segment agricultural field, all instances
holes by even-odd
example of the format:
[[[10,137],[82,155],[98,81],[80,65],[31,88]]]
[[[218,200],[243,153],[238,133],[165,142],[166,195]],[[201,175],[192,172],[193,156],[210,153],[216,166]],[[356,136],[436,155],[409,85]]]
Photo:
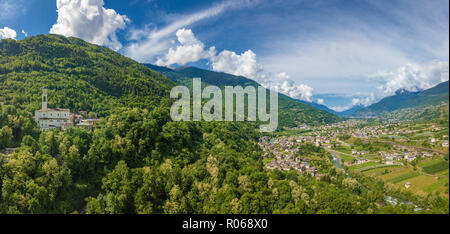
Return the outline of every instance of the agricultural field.
[[[369,176],[376,176],[380,177],[384,175],[390,174],[394,172],[399,170],[403,170],[403,167],[396,165],[390,165],[392,166],[381,167],[370,169],[362,171],[360,170],[364,175]]]
[[[340,147],[332,148],[333,150],[347,154],[351,154],[352,152],[352,151],[351,147],[345,146],[338,146]]]
[[[432,174],[434,175],[441,172],[450,170],[449,169],[449,163],[443,160],[438,160],[440,161],[436,161],[433,163],[429,163],[425,165],[421,166],[423,171],[428,174]],[[431,162],[433,162],[432,160]]]
[[[378,177],[382,179],[386,182],[394,184],[396,187],[408,190],[418,194],[426,195],[432,193],[437,193],[447,197],[449,196],[448,192],[449,178],[449,163],[442,159],[432,159],[419,163],[415,169],[411,166],[394,166],[380,167],[372,169],[368,166],[366,171],[362,166],[368,165],[368,163],[356,166],[350,169],[361,171],[364,175]],[[411,185],[408,189],[405,185],[408,181]]]
[[[355,157],[350,156],[345,154],[339,154],[338,157],[341,158],[341,159],[343,162],[352,163],[356,160]]]
[[[381,165],[383,165],[383,164],[376,162],[369,162],[360,164],[356,165],[353,165],[349,167],[349,170],[354,170],[359,171],[364,169],[365,168],[369,167],[373,167]]]
[[[448,177],[439,179],[440,178],[425,175],[421,175],[419,176],[415,176],[415,177],[400,181],[395,184],[398,187],[403,187],[403,189],[406,182],[411,182],[411,187],[407,189],[410,190],[416,193],[419,193],[426,194],[438,192],[439,193],[446,193],[447,198],[448,196]]]

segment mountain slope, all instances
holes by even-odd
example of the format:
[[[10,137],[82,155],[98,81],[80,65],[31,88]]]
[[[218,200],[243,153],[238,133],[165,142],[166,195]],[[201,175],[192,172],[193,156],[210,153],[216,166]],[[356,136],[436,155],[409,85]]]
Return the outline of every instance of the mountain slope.
[[[409,92],[405,90],[398,90],[395,95],[384,98],[378,102],[367,107],[359,110],[355,112],[353,116],[376,116],[385,112],[388,112],[396,110],[401,108],[402,105],[408,100],[418,94],[418,92]]]
[[[441,83],[434,87],[423,91],[418,94],[412,98],[406,101],[402,106],[402,108],[421,107],[423,107],[431,105],[438,105],[442,103],[448,103],[449,99],[449,81],[448,81]]]
[[[94,111],[104,116],[108,114],[111,109],[123,106],[150,108],[168,98],[170,89],[176,84],[160,74],[107,48],[94,45],[73,37],[69,38],[57,35],[40,35],[27,38],[21,41],[9,40],[0,40],[0,102],[11,104],[25,109],[30,112],[40,108],[40,102],[41,88],[46,85],[49,90],[49,106],[69,108],[76,111],[81,110]]]
[[[322,110],[319,110],[298,100],[293,99],[283,94],[279,94],[279,127],[295,127],[301,124],[315,125],[338,122],[342,118]],[[160,72],[174,81],[180,84],[188,85],[192,78],[198,77],[201,78],[203,83],[217,86],[222,88],[225,86],[259,86],[259,84],[253,80],[240,76],[236,76],[220,72],[215,72],[193,67],[185,67],[172,70],[164,67],[160,67],[153,65],[145,64],[150,68]]]
[[[449,81],[445,82],[441,83],[434,87],[420,92],[409,92],[402,89],[397,91],[395,95],[384,98],[379,102],[355,112],[351,117],[366,117],[370,116],[374,117],[387,116],[393,116],[388,113],[403,113],[398,116],[419,116],[423,119],[427,115],[434,115],[432,112],[441,110],[438,108],[430,108],[434,106],[441,106],[449,103]],[[419,115],[412,113],[405,113],[410,111],[414,112],[419,110],[423,114]],[[439,115],[439,112],[434,114]]]

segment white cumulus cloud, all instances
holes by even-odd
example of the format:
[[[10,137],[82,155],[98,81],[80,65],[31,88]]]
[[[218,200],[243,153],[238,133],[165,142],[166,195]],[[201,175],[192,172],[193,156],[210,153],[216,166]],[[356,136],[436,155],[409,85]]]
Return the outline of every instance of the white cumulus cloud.
[[[193,33],[190,29],[181,29],[176,32],[177,39],[180,44],[176,49],[170,48],[166,55],[162,58],[158,58],[156,65],[161,66],[169,66],[172,64],[184,65],[190,62],[195,62],[202,59],[206,59],[210,58],[216,54],[215,48],[210,46],[209,50],[205,50],[205,45],[197,39]]]
[[[298,84],[291,79],[286,72],[275,74],[265,71],[262,65],[258,63],[256,54],[251,49],[239,54],[233,51],[225,50],[216,55],[216,50],[214,46],[205,51],[205,45],[195,37],[194,33],[189,29],[181,29],[176,32],[177,39],[180,45],[175,48],[170,48],[163,58],[159,58],[156,63],[158,66],[169,66],[173,64],[184,65],[190,62],[195,62],[201,59],[208,59],[213,70],[228,73],[233,75],[246,77],[252,79],[261,84],[265,88],[277,91],[290,97],[310,102],[312,102],[312,88],[304,84]]]
[[[317,101],[317,103],[322,105],[323,103],[324,105],[324,99],[320,98],[318,98]]]
[[[248,78],[255,79],[259,76],[262,71],[262,66],[256,62],[256,55],[253,51],[249,50],[239,55],[232,51],[224,50],[219,54],[211,59],[212,64],[212,69],[216,71],[220,71],[239,76],[243,76]]]
[[[416,91],[430,88],[442,82],[449,80],[449,61],[435,60],[422,64],[408,64],[405,66],[401,67],[394,71],[386,72],[379,72],[369,77],[380,84],[379,88],[382,92],[382,97],[390,96],[400,89],[405,89],[409,91]]]
[[[57,10],[58,14],[57,23],[52,26],[50,33],[58,34],[66,36],[71,36],[78,37],[95,44],[106,46],[114,50],[119,50],[123,45],[118,41],[115,31],[126,28],[126,23],[130,21],[125,15],[121,15],[112,9],[104,9],[104,0],[57,0]]]
[[[310,102],[312,102],[312,89],[309,85],[302,84],[299,85],[295,82],[284,72],[274,74],[265,71],[262,65],[257,62],[256,54],[253,51],[249,50],[239,55],[231,51],[225,50],[211,59],[212,67],[213,71],[220,71],[235,75],[242,76],[253,79],[259,83],[264,87],[270,89],[275,90],[290,97]]]
[[[16,31],[8,27],[7,27],[2,28],[4,29],[0,28],[0,40],[3,39],[16,39],[17,35]]]

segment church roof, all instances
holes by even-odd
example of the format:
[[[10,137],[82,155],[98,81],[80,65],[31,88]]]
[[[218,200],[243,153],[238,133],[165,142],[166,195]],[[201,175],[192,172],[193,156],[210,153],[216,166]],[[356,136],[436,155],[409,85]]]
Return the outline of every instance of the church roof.
[[[53,111],[66,112],[70,112],[70,109],[56,108],[46,108],[48,109],[43,110],[45,109],[38,110],[35,112],[48,112]]]

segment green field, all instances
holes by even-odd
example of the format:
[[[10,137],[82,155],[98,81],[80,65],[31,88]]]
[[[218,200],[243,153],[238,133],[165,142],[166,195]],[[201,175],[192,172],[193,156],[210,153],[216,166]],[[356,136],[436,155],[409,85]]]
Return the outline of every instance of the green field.
[[[444,161],[443,161],[422,167],[425,172],[429,174],[434,174],[442,171],[450,169],[449,168],[449,163]]]
[[[411,168],[402,166],[403,167],[399,167],[391,169],[391,172],[387,174],[381,176],[382,179],[386,181],[399,176],[413,172],[415,171]]]
[[[377,162],[368,162],[366,163],[365,163],[357,165],[353,165],[348,168],[351,170],[359,170],[363,168],[375,166],[380,165],[384,165]]]
[[[343,154],[339,154],[339,158],[340,157],[342,161],[347,162],[353,163],[356,159],[354,157]]]
[[[395,185],[399,187],[404,187],[404,182],[411,182],[411,187],[407,189],[409,190],[419,194],[428,194],[434,192],[445,192],[446,189],[445,184],[448,184],[448,179],[437,179],[434,177],[424,175],[420,175],[413,178],[411,178],[406,181],[405,180],[400,182]],[[448,193],[444,195],[448,197]]]
[[[423,190],[424,191],[428,193],[430,193],[436,191],[442,190],[444,189],[446,184],[448,184],[449,180],[448,177],[444,179],[439,179],[438,181],[434,183],[424,187]]]
[[[336,148],[333,148],[333,150],[344,153],[349,154],[353,153],[352,152],[352,149],[349,147],[344,146],[340,146]]]
[[[393,165],[377,164],[379,165],[375,165],[366,167],[359,169],[360,172],[364,172],[373,170],[377,169],[381,170],[384,169],[383,171],[387,169],[388,168],[394,167],[398,167],[398,165]]]
[[[421,175],[420,172],[415,171],[410,173],[409,173],[398,176],[388,180],[386,181],[389,182],[395,184],[399,182],[413,178]]]
[[[395,171],[403,169],[398,165],[392,165],[384,167],[369,168],[365,169],[361,169],[360,172],[363,172],[364,175],[373,176],[380,176],[395,172]]]
[[[410,181],[411,185],[407,190],[425,196],[428,194],[438,192],[443,196],[448,197],[448,187],[449,179],[448,174],[449,172],[448,167],[448,163],[441,159],[436,160],[430,160],[419,163],[418,166],[421,168],[433,169],[434,169],[440,172],[434,174],[435,176],[426,175],[420,170],[415,171],[412,167],[401,166],[379,167],[372,168],[368,167],[359,169],[359,171],[368,176],[375,176],[384,180],[385,181],[393,184],[400,189],[405,189],[405,183]],[[445,169],[444,163],[447,165]]]

